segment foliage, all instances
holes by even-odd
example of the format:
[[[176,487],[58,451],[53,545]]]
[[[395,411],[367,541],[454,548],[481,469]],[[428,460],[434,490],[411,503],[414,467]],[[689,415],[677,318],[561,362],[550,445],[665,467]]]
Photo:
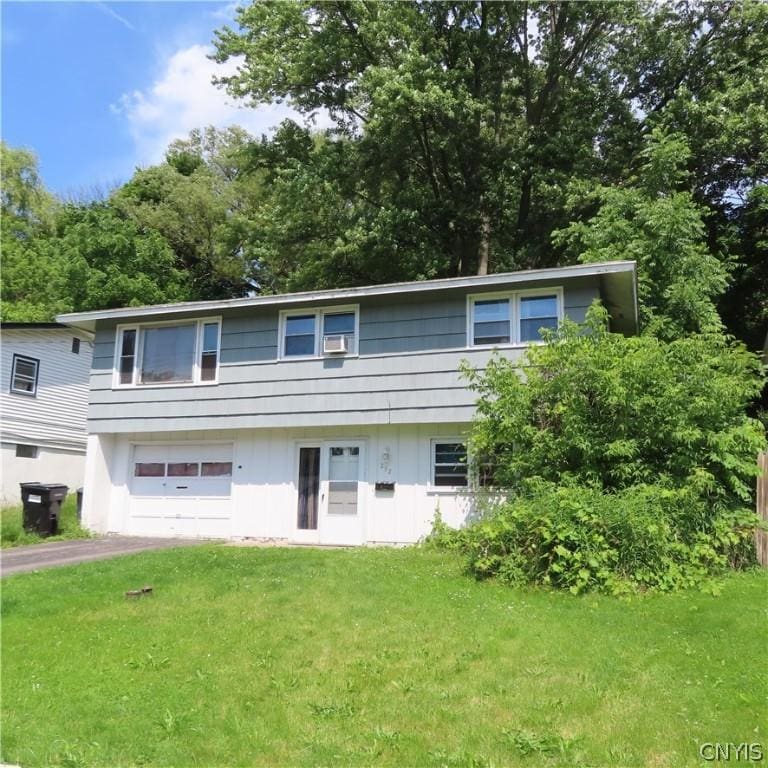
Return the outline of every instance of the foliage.
[[[658,483],[672,487],[691,485],[704,499],[730,507],[750,501],[756,472],[755,457],[766,441],[760,424],[746,416],[746,407],[760,391],[762,380],[760,361],[743,347],[717,334],[701,335],[665,342],[650,336],[628,337],[607,332],[607,311],[595,304],[589,309],[585,328],[567,320],[549,342],[529,349],[524,359],[524,381],[516,364],[500,356],[491,360],[483,374],[467,371],[472,385],[479,394],[478,413],[472,437],[472,450],[477,454],[497,457],[497,478],[503,487],[518,487],[521,482],[537,479],[591,486],[614,492],[636,484]]]
[[[575,221],[562,231],[554,233],[554,242],[568,245],[580,261],[588,263],[624,259],[636,260],[638,267],[638,298],[641,326],[645,332],[670,340],[690,333],[719,331],[721,325],[715,302],[726,288],[727,274],[724,265],[708,248],[703,208],[695,202],[691,193],[679,190],[688,175],[685,166],[691,154],[685,138],[679,135],[669,136],[657,129],[649,136],[641,156],[642,164],[636,178],[630,179],[627,186],[599,187],[591,194],[586,189],[576,189],[580,202],[598,200],[599,209],[587,221]]]
[[[545,590],[518,590],[466,579],[459,556],[416,548],[323,549],[207,545],[152,552],[3,578],[2,588],[2,762],[27,766],[318,766],[562,766],[695,766],[699,757],[695,746],[720,733],[735,743],[753,740],[764,719],[765,677],[755,664],[765,649],[768,628],[760,610],[768,583],[765,573],[734,574],[722,580],[722,599],[696,592],[617,600],[594,594],[578,598]],[[152,584],[154,597],[125,601],[124,590]]]
[[[495,576],[506,583],[543,585],[568,590],[575,594],[596,589],[620,595],[636,589],[666,591],[700,585],[730,567],[742,567],[754,561],[754,530],[758,521],[754,513],[742,508],[717,514],[692,488],[666,488],[659,484],[636,484],[612,494],[591,486],[533,483],[525,494],[511,498],[486,519],[461,532],[438,531],[438,544],[466,553],[470,571],[479,578]]]
[[[251,287],[251,266],[245,244],[250,206],[246,204],[253,180],[243,178],[241,156],[249,139],[247,132],[237,127],[219,131],[210,128],[204,131],[194,130],[187,141],[175,141],[169,148],[166,163],[146,169],[138,169],[132,179],[116,192],[110,203],[120,214],[135,224],[138,231],[157,233],[174,255],[175,267],[184,273],[189,299],[206,299],[225,298],[244,295]]]
[[[88,538],[92,535],[85,529],[81,527],[77,516],[76,497],[75,493],[70,493],[61,506],[59,520],[59,530],[56,536],[42,537],[35,533],[25,531],[23,527],[23,509],[21,505],[7,507],[0,509],[0,547],[7,548],[37,543]]]
[[[60,206],[55,218],[55,229],[52,235],[34,234],[26,241],[13,240],[4,242],[2,298],[3,319],[18,321],[46,321],[63,312],[182,300],[188,296],[184,273],[177,268],[173,252],[155,231],[142,232],[107,203]]]
[[[235,28],[217,32],[217,60],[237,59],[237,71],[222,81],[232,95],[254,103],[287,100],[311,121],[319,112],[332,123],[329,143],[317,142],[301,155],[274,156],[275,196],[267,192],[259,248],[269,285],[307,287],[464,274],[570,263],[582,254],[563,238],[552,244],[551,234],[584,223],[589,231],[588,251],[644,253],[649,315],[667,309],[684,313],[657,331],[668,338],[678,330],[712,326],[712,302],[724,286],[725,266],[733,260],[750,262],[758,221],[744,212],[768,174],[768,59],[762,54],[768,44],[768,5],[756,1],[709,3],[366,3],[258,2],[241,7]],[[759,326],[764,309],[758,280],[738,280],[721,304],[733,330]],[[675,173],[663,191],[651,190],[637,172],[647,161],[650,137],[668,136],[666,157]],[[672,287],[663,284],[678,244],[682,258]],[[616,236],[599,237],[603,224],[618,225]],[[280,258],[287,248],[298,255],[305,246],[307,258]],[[648,252],[664,256],[657,270]]]
[[[175,142],[169,149],[169,163],[136,172],[133,179],[104,201],[65,204],[54,199],[42,186],[33,155],[3,146],[4,186],[2,214],[3,255],[2,314],[5,321],[49,321],[62,312],[242,295],[251,287],[252,267],[244,245],[249,231],[250,197],[256,182],[241,179],[239,159],[247,134],[239,128],[222,131],[193,131],[187,142]]]
[[[628,338],[607,331],[607,312],[597,304],[589,310],[584,328],[568,321],[542,345],[529,349],[523,359],[524,380],[517,365],[497,355],[482,373],[465,371],[480,397],[469,449],[476,462],[494,461],[496,482],[509,496],[490,517],[454,537],[442,527],[437,529],[437,541],[469,553],[471,570],[479,576],[496,575],[514,582],[544,583],[577,591],[596,589],[619,591],[629,588],[673,589],[697,583],[726,566],[739,567],[746,564],[757,517],[750,512],[758,451],[766,445],[762,424],[746,416],[746,405],[759,393],[763,379],[757,357],[718,334],[694,335],[667,343],[650,335]]]

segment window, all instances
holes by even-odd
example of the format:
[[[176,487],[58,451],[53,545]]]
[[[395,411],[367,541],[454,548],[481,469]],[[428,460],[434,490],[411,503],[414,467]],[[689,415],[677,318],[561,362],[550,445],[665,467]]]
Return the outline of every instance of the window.
[[[350,351],[354,348],[356,317],[354,312],[345,312],[341,313],[327,313],[323,315],[323,352],[329,347],[328,339],[343,339],[343,350]]]
[[[134,467],[134,476],[147,478],[161,477],[231,477],[233,464],[226,461],[204,461],[200,462],[143,462],[136,463]]]
[[[524,296],[520,298],[520,338],[521,342],[535,341],[541,339],[540,329],[544,328],[551,329],[556,329],[558,325],[558,304],[557,295],[549,296]]]
[[[75,354],[79,354],[80,350],[80,339],[76,337],[73,337],[71,351]]]
[[[39,361],[35,359],[14,355],[12,362],[12,369],[10,391],[14,393],[32,396],[36,396],[39,367]]]
[[[165,477],[165,464],[161,462],[153,462],[149,463],[145,462],[146,463],[136,463],[134,473],[136,477]]]
[[[284,356],[313,356],[315,352],[315,333],[316,317],[312,315],[299,315],[285,317],[285,333]]]
[[[289,311],[281,314],[281,331],[280,354],[281,358],[293,358],[357,354],[358,318],[358,307],[335,307],[313,311]]]
[[[172,462],[167,464],[167,477],[197,477],[199,474],[199,465],[195,462]]]
[[[133,329],[126,329],[122,333],[119,362],[118,368],[119,374],[119,383],[124,385],[133,383],[135,363],[137,330]]]
[[[15,451],[15,456],[21,458],[29,458],[33,459],[37,458],[38,454],[38,447],[33,445],[29,445],[17,444]]]
[[[432,445],[432,457],[433,475],[432,482],[435,487],[466,487],[468,483],[468,471],[466,443],[458,441],[452,441],[433,440]]]
[[[166,323],[119,329],[115,379],[116,386],[140,386],[215,383],[217,379],[220,341],[220,320],[198,320],[175,324]]]
[[[216,375],[218,361],[219,339],[219,331],[220,327],[219,323],[203,323],[203,343],[201,361],[201,381],[215,381]]]
[[[541,329],[556,329],[562,316],[562,290],[558,288],[541,291],[533,291],[504,294],[481,294],[469,298],[468,319],[468,334],[470,346],[491,346],[505,344],[526,344],[539,341],[542,337]]]
[[[201,469],[201,476],[206,477],[217,477],[232,476],[232,462],[202,462]]]
[[[509,298],[482,300],[475,300],[474,305],[473,330],[473,345],[509,343],[512,337],[511,328],[511,315],[510,306],[511,302]]]

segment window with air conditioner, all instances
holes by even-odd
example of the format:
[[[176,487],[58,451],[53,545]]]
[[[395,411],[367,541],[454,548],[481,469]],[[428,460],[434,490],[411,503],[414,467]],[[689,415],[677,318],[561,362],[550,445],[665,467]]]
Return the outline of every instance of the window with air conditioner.
[[[332,307],[313,310],[302,310],[288,311],[281,313],[280,358],[287,359],[346,356],[357,354],[357,347],[359,316],[358,307]]]

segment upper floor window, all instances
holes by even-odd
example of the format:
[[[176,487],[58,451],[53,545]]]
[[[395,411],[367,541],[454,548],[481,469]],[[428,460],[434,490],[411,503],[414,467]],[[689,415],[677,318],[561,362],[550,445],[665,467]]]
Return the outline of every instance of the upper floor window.
[[[549,296],[520,296],[520,342],[536,341],[541,339],[541,329],[556,329],[559,321],[558,297],[554,295]]]
[[[39,360],[18,355],[13,355],[10,388],[10,392],[36,397],[38,380],[39,364]]]
[[[141,386],[206,383],[215,383],[217,379],[220,341],[220,319],[201,319],[184,322],[122,327],[118,329],[115,375],[115,385],[120,386]]]
[[[302,358],[357,354],[358,322],[358,307],[327,308],[316,310],[302,310],[281,312],[280,358]]]
[[[557,327],[563,315],[563,301],[561,289],[500,294],[469,296],[469,316],[468,333],[470,346],[491,346],[505,344],[522,344],[539,341],[542,337],[541,329],[553,329]]]

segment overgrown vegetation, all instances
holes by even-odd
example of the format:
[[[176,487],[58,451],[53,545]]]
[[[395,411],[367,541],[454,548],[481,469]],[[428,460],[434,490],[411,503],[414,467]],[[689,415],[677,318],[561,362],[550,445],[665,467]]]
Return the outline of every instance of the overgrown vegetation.
[[[61,507],[59,519],[59,529],[56,536],[42,537],[35,533],[25,531],[23,527],[23,509],[21,505],[11,506],[0,509],[0,547],[5,548],[31,544],[72,539],[89,538],[91,534],[85,529],[81,527],[77,516],[76,499],[75,495],[69,494]]]
[[[754,560],[753,533],[758,520],[752,509],[757,452],[766,445],[763,425],[747,416],[747,406],[762,388],[761,366],[755,355],[718,333],[695,335],[666,342],[648,333],[630,338],[608,332],[606,310],[594,304],[583,327],[567,320],[543,345],[528,349],[521,367],[503,357],[494,356],[484,372],[465,371],[480,398],[469,451],[477,464],[493,463],[495,482],[507,496],[488,512],[487,518],[458,533],[438,526],[432,541],[467,553],[470,570],[479,577],[496,576],[510,582],[544,584],[579,592],[596,588],[614,593],[637,589],[668,590],[700,584],[725,569],[747,566]]]
[[[580,597],[467,580],[457,555],[415,548],[339,550],[205,546],[138,555],[4,578],[2,586],[2,762],[26,766],[148,766],[424,766],[428,768],[651,766],[674,768],[700,765],[699,743],[764,741],[766,670],[759,663],[768,640],[761,606],[768,585],[765,573],[734,574],[723,581],[721,599],[693,592],[615,600],[597,594]],[[126,601],[124,590],[151,583],[154,597]]]

